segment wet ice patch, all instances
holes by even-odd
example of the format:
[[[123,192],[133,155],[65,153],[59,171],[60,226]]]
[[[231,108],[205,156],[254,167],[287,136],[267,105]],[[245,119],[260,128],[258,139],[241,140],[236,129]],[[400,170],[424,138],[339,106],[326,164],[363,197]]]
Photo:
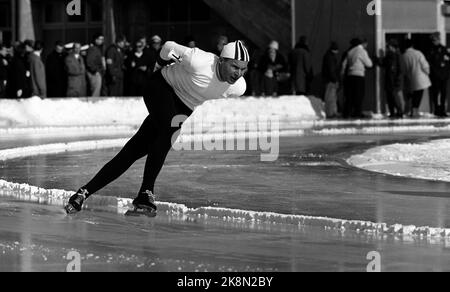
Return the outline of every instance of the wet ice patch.
[[[123,135],[132,135],[136,130],[134,126],[123,126],[119,125],[107,126],[77,126],[39,127],[8,128],[1,128],[0,124],[0,137],[14,137],[27,135],[28,136],[47,136],[51,137],[58,136],[56,137],[67,136],[89,136],[94,135],[98,136]]]
[[[256,226],[263,224],[282,226],[294,226],[298,228],[307,227],[318,227],[326,230],[349,231],[368,234],[385,235],[418,236],[422,238],[437,238],[446,240],[450,238],[450,228],[406,226],[401,224],[390,225],[383,223],[322,217],[318,216],[307,216],[295,214],[285,214],[247,210],[241,210],[208,206],[196,208],[190,208],[182,204],[167,202],[156,202],[159,212],[175,218],[197,218],[206,221],[212,219],[230,223],[244,223]],[[436,162],[444,160],[444,164],[450,168],[450,140],[442,140],[424,144],[412,145],[405,145],[399,144],[375,148],[362,155],[352,157],[349,162],[365,166],[387,164],[391,165],[395,162],[400,160],[409,163],[419,163],[423,165],[427,163],[436,169]],[[73,192],[62,190],[49,190],[25,184],[21,184],[0,180],[0,197],[12,197],[22,201],[57,206],[63,206]],[[0,151],[0,160],[5,160],[45,153],[58,153],[62,151],[77,151],[102,147],[108,148],[122,145],[127,141],[120,139],[117,140],[93,141],[46,145],[5,150]],[[131,200],[126,198],[94,196],[84,205],[84,209],[97,210],[122,214],[131,207]],[[324,157],[312,154],[304,158],[319,160]]]
[[[439,181],[450,182],[450,139],[447,139],[417,144],[398,144],[376,147],[368,150],[364,153],[359,155],[355,155],[348,159],[348,163],[354,166],[371,171],[398,176]]]

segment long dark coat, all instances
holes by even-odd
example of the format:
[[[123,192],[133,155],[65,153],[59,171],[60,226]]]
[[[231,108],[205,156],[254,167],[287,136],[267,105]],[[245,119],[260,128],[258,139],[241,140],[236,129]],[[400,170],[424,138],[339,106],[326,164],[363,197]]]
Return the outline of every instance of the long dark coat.
[[[71,54],[66,57],[65,62],[67,72],[68,76],[68,80],[67,97],[87,97],[86,73],[86,69],[84,61],[82,55],[77,59],[74,54]]]

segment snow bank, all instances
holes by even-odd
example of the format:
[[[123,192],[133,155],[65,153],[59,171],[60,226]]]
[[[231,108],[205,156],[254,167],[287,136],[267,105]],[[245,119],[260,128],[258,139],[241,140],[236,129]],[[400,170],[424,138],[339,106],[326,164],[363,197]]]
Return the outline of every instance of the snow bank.
[[[0,120],[12,126],[30,127],[55,126],[75,126],[98,125],[110,125],[114,124],[129,125],[140,124],[146,115],[146,110],[142,100],[136,98],[124,99],[110,98],[112,99],[99,99],[91,101],[84,99],[40,99],[39,96],[24,100],[0,100]]]
[[[24,100],[0,100],[0,127],[28,127],[63,126],[82,126],[105,125],[140,125],[148,114],[142,98],[123,98],[85,99],[41,99],[37,97]],[[323,104],[319,99],[300,96],[285,96],[278,98],[256,98],[226,99],[209,101],[195,110],[194,115],[200,120],[208,119],[219,120],[232,119],[238,122],[254,121],[261,118],[266,119],[272,116],[276,116],[281,120],[317,120],[324,117]]]
[[[422,227],[410,225],[378,223],[368,221],[350,220],[322,217],[275,213],[271,212],[261,212],[246,210],[212,207],[208,207],[190,208],[185,205],[181,204],[166,202],[156,202],[160,213],[164,213],[168,216],[179,217],[185,220],[189,218],[197,218],[205,220],[210,218],[232,223],[241,223],[283,225],[294,226],[300,228],[307,226],[342,232],[346,232],[350,231],[370,235],[381,236],[388,235],[402,237],[406,239],[422,238],[442,240],[448,240],[450,237],[450,229],[425,226]],[[65,190],[60,190],[54,189],[50,190],[24,184],[11,183],[0,179],[0,197],[6,197],[13,198],[22,201],[63,207],[73,193]],[[102,211],[123,214],[132,207],[132,199],[127,198],[94,196],[87,201],[82,207],[86,210],[100,210]]]
[[[376,172],[398,176],[441,181],[450,182],[450,140],[438,140],[430,142],[418,144],[398,144],[376,147],[371,149],[360,155],[356,155],[348,159],[348,163],[357,167]]]

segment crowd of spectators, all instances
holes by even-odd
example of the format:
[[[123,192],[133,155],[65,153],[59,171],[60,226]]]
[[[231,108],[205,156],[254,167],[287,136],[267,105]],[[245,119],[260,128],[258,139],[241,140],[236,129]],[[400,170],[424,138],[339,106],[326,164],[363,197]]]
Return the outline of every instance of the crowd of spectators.
[[[276,97],[281,94],[310,95],[313,81],[319,75],[322,82],[322,97],[325,103],[325,110],[328,118],[362,118],[366,87],[366,71],[376,66],[383,68],[383,84],[387,111],[391,118],[419,117],[419,109],[425,90],[429,89],[431,113],[439,117],[446,117],[447,85],[450,75],[450,54],[448,49],[442,45],[439,33],[431,34],[430,47],[429,52],[422,52],[414,48],[413,42],[409,39],[400,42],[394,39],[388,42],[385,50],[377,57],[369,57],[367,40],[356,38],[352,39],[349,48],[341,54],[339,44],[333,41],[324,55],[320,74],[316,75],[313,69],[313,53],[310,48],[307,37],[301,36],[293,49],[285,57],[280,51],[280,45],[276,40],[270,41],[265,49],[250,48],[251,60],[246,78],[248,82],[248,95],[270,97]],[[23,98],[38,96],[43,98],[120,96],[143,96],[147,79],[153,73],[158,54],[164,42],[157,34],[149,39],[143,36],[133,43],[129,43],[124,36],[118,36],[115,43],[104,49],[105,37],[101,34],[96,34],[88,46],[76,42],[67,44],[56,42],[53,50],[43,59],[43,42],[28,40],[14,44],[10,49],[0,43],[0,98]],[[229,40],[227,36],[219,36],[212,51],[218,56]],[[193,48],[197,46],[194,36],[187,36],[181,44]],[[343,99],[338,97],[342,91]]]
[[[43,98],[83,97],[92,97],[111,96],[115,97],[128,96],[143,96],[147,76],[152,73],[156,62],[157,53],[162,44],[162,39],[156,35],[152,37],[149,45],[146,37],[142,37],[133,44],[128,43],[126,38],[122,36],[117,37],[114,44],[104,49],[105,37],[101,34],[95,34],[90,45],[83,45],[77,42],[65,44],[59,41],[55,43],[53,50],[43,59],[43,44],[39,41],[27,40],[14,44],[11,49],[0,44],[0,98],[8,98],[12,99],[36,96]]]

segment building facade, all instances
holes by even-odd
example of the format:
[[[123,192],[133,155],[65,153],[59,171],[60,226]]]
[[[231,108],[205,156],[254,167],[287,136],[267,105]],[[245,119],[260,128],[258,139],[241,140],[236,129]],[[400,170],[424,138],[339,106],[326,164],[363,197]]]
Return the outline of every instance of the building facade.
[[[188,37],[194,37],[199,45],[210,48],[213,44],[213,38],[223,34],[227,35],[231,38],[244,38],[243,34],[223,19],[202,0],[191,0],[179,1],[175,0],[159,1],[132,0],[128,1],[116,0],[80,0],[81,6],[81,15],[69,16],[66,10],[69,0],[0,0],[0,40],[6,43],[28,39],[38,39],[43,41],[49,50],[57,39],[66,43],[76,41],[87,45],[91,40],[93,35],[98,32],[104,33],[108,43],[112,43],[118,34],[124,34],[131,42],[144,35],[149,37],[158,33],[163,39],[176,40],[181,43]]]

